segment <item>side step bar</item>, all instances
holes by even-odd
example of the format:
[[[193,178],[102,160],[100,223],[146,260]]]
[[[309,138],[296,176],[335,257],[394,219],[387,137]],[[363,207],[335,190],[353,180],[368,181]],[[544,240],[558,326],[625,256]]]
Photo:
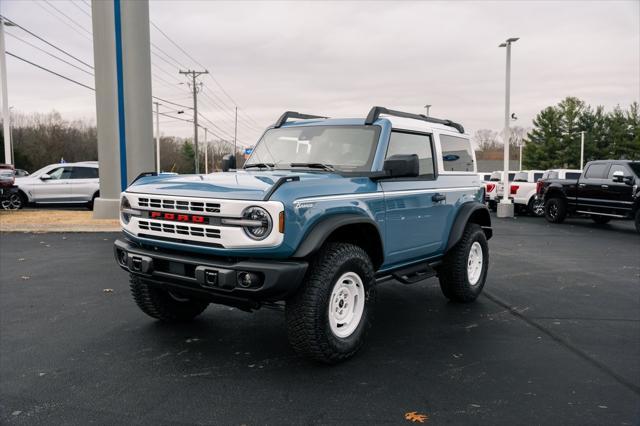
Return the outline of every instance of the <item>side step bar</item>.
[[[400,282],[404,284],[412,284],[437,275],[436,271],[431,265],[425,263],[419,264],[408,267],[395,271],[391,274],[393,278]]]

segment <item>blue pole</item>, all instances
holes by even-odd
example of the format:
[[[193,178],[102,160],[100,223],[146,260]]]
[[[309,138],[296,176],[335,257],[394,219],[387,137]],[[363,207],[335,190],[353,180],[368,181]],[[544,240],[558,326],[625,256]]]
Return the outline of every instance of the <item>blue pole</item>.
[[[115,41],[116,58],[117,84],[118,110],[119,139],[120,161],[120,170],[121,190],[124,191],[128,185],[126,143],[124,93],[123,65],[121,23],[121,9],[120,0],[114,0]]]

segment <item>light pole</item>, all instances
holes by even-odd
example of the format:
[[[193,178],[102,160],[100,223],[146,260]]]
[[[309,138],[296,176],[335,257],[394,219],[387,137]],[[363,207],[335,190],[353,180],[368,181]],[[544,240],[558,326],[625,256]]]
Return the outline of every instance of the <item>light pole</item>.
[[[8,92],[6,61],[4,33],[4,25],[11,26],[15,25],[1,17],[0,18],[0,74],[2,98],[2,111],[3,121],[4,143],[4,162],[8,164],[13,164],[13,154],[10,124],[10,115],[8,101]]]
[[[581,137],[581,142],[580,163],[580,170],[583,170],[584,166],[584,153],[585,135],[585,131],[580,131]],[[577,132],[573,133],[563,133],[563,135],[570,136],[571,136],[578,133]]]
[[[205,127],[204,129],[205,133],[204,140],[204,145],[205,151],[204,156],[205,170],[205,174],[208,174],[208,142],[207,138],[208,134],[208,128]]]
[[[509,149],[510,131],[509,127],[510,115],[510,90],[511,56],[511,44],[520,39],[516,37],[510,37],[498,47],[506,47],[506,65],[505,88],[505,112],[504,147],[503,188],[503,195],[502,199],[498,205],[497,212],[497,217],[514,217],[514,206],[509,196],[510,191],[508,178],[509,166]]]
[[[153,102],[156,108],[155,114],[156,116],[156,127],[155,131],[156,135],[155,140],[156,138],[156,173],[160,173],[160,141],[159,118],[159,107],[160,103],[158,102]]]
[[[427,104],[423,107],[426,109],[426,116],[429,117],[430,109],[432,105],[431,104]]]

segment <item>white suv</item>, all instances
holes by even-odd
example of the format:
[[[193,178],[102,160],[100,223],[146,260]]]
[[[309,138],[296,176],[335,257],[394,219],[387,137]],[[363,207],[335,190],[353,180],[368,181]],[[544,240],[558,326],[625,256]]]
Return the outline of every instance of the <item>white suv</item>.
[[[530,170],[528,171],[521,171],[516,174],[510,186],[510,196],[513,197],[514,203],[516,208],[521,211],[525,211],[530,215],[539,217],[544,215],[544,207],[543,203],[536,200],[536,182],[543,177],[544,171],[540,170]]]
[[[99,194],[99,178],[98,161],[83,162],[48,165],[25,177],[16,177],[15,184],[19,189],[22,208],[26,203],[45,204],[86,204],[88,208],[92,209],[94,200]]]

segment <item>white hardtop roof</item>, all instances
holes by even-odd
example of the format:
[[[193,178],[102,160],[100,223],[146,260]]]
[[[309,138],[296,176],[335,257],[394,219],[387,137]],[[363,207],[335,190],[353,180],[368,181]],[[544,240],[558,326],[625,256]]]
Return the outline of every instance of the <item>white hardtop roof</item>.
[[[386,119],[390,121],[394,129],[400,129],[427,132],[435,130],[439,133],[444,133],[460,137],[469,138],[469,133],[460,133],[455,128],[442,124],[423,121],[416,119],[383,115],[379,119]]]

